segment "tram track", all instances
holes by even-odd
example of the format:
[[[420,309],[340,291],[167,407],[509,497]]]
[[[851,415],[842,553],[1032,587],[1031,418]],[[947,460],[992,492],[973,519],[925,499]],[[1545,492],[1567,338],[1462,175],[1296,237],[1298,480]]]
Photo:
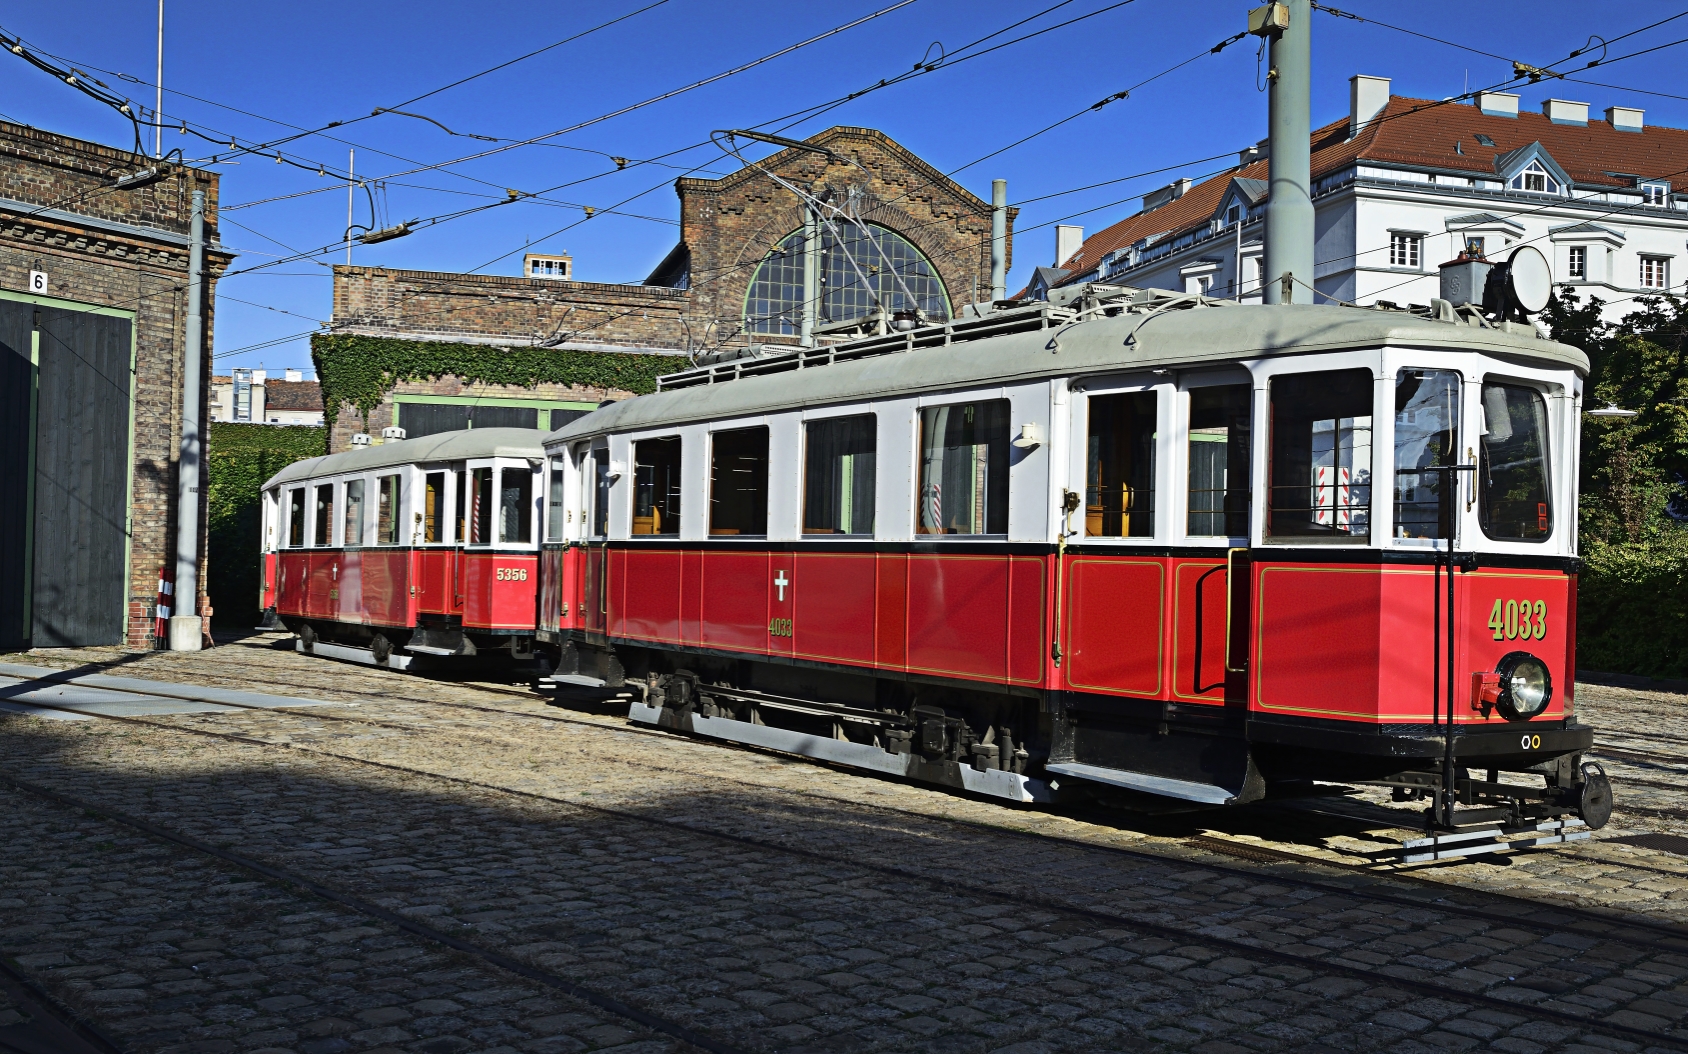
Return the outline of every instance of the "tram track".
[[[292,750],[398,773],[551,804],[767,851],[924,883],[929,887],[975,897],[1002,900],[1188,943],[1219,948],[1235,954],[1477,1006],[1688,1050],[1688,1036],[1595,1019],[1575,1012],[1525,1003],[1388,973],[1350,962],[1280,950],[1271,946],[1073,902],[1062,897],[1011,890],[815,850],[641,813],[393,763],[358,757],[293,742],[279,743],[249,734],[198,729],[144,718],[116,717],[110,719],[252,745]],[[1471,907],[1272,874],[1065,838],[1051,838],[1075,849],[1101,852],[1162,864],[1193,864],[1203,870],[1255,880],[1279,881],[1337,896],[1388,903],[1554,933],[1563,931],[1563,921],[1537,921]],[[25,791],[53,796],[63,804],[88,809],[154,837],[192,848],[278,881],[287,882],[362,912],[368,902],[273,866],[135,818],[107,806],[36,785],[0,769],[0,777]],[[501,966],[506,962],[534,970],[517,960],[391,912],[371,915],[407,929]],[[1622,921],[1578,909],[1547,909],[1575,915],[1604,928],[1601,938],[1679,956],[1688,945],[1609,932]],[[581,998],[611,1012],[622,1013],[583,993],[592,991],[542,969],[538,972],[581,990]],[[1049,836],[991,825],[967,824],[1041,840]],[[1285,863],[1330,865],[1328,861],[1284,853]],[[947,819],[896,809],[888,810],[930,821]],[[729,1047],[693,1044],[709,1050],[735,1050]],[[613,997],[594,992],[593,996],[615,1002]],[[646,1025],[673,1036],[673,1030]],[[1679,930],[1677,940],[1688,940]]]
[[[1571,906],[1551,905],[1552,916],[1533,923],[1520,921],[1517,914],[1471,906],[1442,898],[1435,901],[1295,876],[1272,875],[1274,880],[1311,890],[1401,906],[1432,909],[1492,923],[1529,926],[1550,933],[1560,931],[1569,920],[1608,935],[1615,925],[1639,932],[1618,938],[1625,943],[1671,954],[1688,954],[1688,928],[1650,919],[1644,927],[1671,935],[1669,942],[1657,940],[1614,915]],[[1263,859],[1369,875],[1381,881],[1402,882],[1466,896],[1479,896],[1541,912],[1544,905],[1524,898],[1488,890],[1455,889],[1444,882],[1399,870],[1382,871],[1371,865],[1269,849],[1240,840],[1217,837],[1211,833],[1180,840],[1186,847],[1217,851],[1242,859]],[[954,816],[936,817],[921,811],[814,792],[781,788],[781,793],[932,822],[943,822],[1162,865],[1191,862],[1174,856]],[[419,703],[688,743],[765,757],[789,758],[794,756],[739,744],[697,740],[664,730],[452,701],[419,699]],[[311,721],[345,722],[411,733],[438,731],[422,723],[383,720],[366,716],[326,714],[314,709],[308,713],[227,702],[218,705]],[[258,735],[220,732],[174,723],[125,716],[112,719],[272,746],[291,747],[362,764],[383,764],[343,753],[265,739]],[[618,758],[617,764],[679,776],[696,776],[690,769]],[[1203,866],[1234,877],[1259,878],[1259,871],[1204,862]],[[1324,809],[1321,814],[1356,823],[1385,821]],[[711,779],[766,791],[767,784],[718,775]],[[1675,873],[1645,865],[1601,860],[1603,864],[1665,874]],[[544,701],[533,693],[475,685],[477,690],[496,691],[536,701]],[[451,728],[443,730],[489,741],[502,741],[503,737]],[[415,769],[413,773],[451,780],[457,777]],[[824,762],[798,756],[802,763],[834,768]],[[1402,817],[1399,827],[1409,829],[1416,817]],[[69,707],[27,704],[76,712]],[[103,689],[140,694],[140,689]],[[1271,804],[1293,808],[1298,803],[1284,802]],[[1581,859],[1594,860],[1583,854],[1566,852]]]

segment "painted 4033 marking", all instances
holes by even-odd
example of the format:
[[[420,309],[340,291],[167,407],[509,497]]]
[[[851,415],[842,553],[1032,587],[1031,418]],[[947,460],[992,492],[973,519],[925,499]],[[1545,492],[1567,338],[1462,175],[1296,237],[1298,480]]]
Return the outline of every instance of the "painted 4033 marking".
[[[1496,599],[1487,624],[1492,631],[1494,640],[1517,640],[1544,639],[1547,632],[1547,604],[1544,600],[1512,599],[1506,600]]]
[[[773,636],[793,637],[793,623],[791,619],[785,618],[775,618],[770,620],[768,631]]]

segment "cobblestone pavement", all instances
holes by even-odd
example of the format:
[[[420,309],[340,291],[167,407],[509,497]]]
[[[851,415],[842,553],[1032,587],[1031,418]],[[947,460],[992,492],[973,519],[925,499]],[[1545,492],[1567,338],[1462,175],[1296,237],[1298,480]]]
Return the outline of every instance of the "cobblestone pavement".
[[[1184,844],[1195,833],[1342,862],[1390,827],[1389,814],[1354,798],[1155,817],[1017,809],[758,753],[626,730],[619,715],[556,707],[494,686],[445,683],[298,657],[259,638],[196,655],[52,652],[12,660],[67,667],[124,660],[110,672],[337,700],[345,706],[78,722],[0,718],[0,771],[242,854],[554,972],[744,1050],[1306,1050],[1643,1050],[1650,1041],[1611,1025],[1668,1034],[1688,1015],[1688,869],[1683,858],[1610,842],[1436,868],[1410,882],[1305,862],[1252,864]],[[0,948],[135,1051],[272,1051],[669,1049],[675,1042],[334,903],[12,788],[0,792],[15,832],[0,863]],[[1579,709],[1637,756],[1664,749],[1677,696],[1580,687]],[[1629,763],[1658,783],[1632,814],[1619,762],[1612,765],[1624,829],[1677,830],[1688,777],[1647,759]],[[1514,925],[1454,909],[1475,888],[1536,902],[1481,901],[1520,916]],[[1587,911],[1649,924],[1607,932]]]

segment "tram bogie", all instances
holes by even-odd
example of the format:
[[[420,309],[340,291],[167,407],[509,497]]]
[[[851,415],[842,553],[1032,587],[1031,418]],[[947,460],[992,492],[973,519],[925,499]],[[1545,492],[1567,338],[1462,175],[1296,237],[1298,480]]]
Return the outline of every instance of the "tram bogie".
[[[665,377],[659,391],[588,414],[546,438],[548,507],[536,634],[561,671],[631,695],[633,720],[1023,801],[1128,791],[1218,806],[1258,800],[1275,784],[1360,781],[1436,799],[1438,824],[1602,821],[1603,774],[1582,760],[1593,733],[1576,719],[1573,699],[1577,426],[1586,356],[1524,327],[1439,303],[1429,312],[1240,304],[1095,285],[1043,303],[828,347],[762,350]]]
[[[271,621],[297,633],[300,651],[393,668],[461,663],[472,658],[532,661],[540,573],[538,541],[542,514],[542,433],[532,429],[492,428],[466,430],[386,443],[295,463],[264,484],[262,603]]]

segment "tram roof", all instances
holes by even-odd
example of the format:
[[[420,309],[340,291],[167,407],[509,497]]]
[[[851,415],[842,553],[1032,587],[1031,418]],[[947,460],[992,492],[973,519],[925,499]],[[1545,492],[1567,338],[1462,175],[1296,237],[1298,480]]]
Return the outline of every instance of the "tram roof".
[[[264,488],[297,481],[417,463],[500,457],[542,459],[544,433],[537,429],[492,427],[452,431],[358,448],[350,451],[302,460],[289,465],[266,481]]]
[[[940,327],[774,357],[723,363],[706,379],[701,368],[679,376],[687,383],[610,405],[574,420],[545,438],[548,445],[596,435],[957,388],[1019,383],[1038,377],[1087,375],[1155,368],[1193,368],[1261,358],[1390,346],[1484,353],[1538,367],[1560,367],[1588,373],[1588,357],[1573,346],[1502,328],[1427,318],[1410,312],[1317,305],[1245,305],[1190,298],[1183,310],[1154,310],[1068,321],[976,339],[944,342]]]

